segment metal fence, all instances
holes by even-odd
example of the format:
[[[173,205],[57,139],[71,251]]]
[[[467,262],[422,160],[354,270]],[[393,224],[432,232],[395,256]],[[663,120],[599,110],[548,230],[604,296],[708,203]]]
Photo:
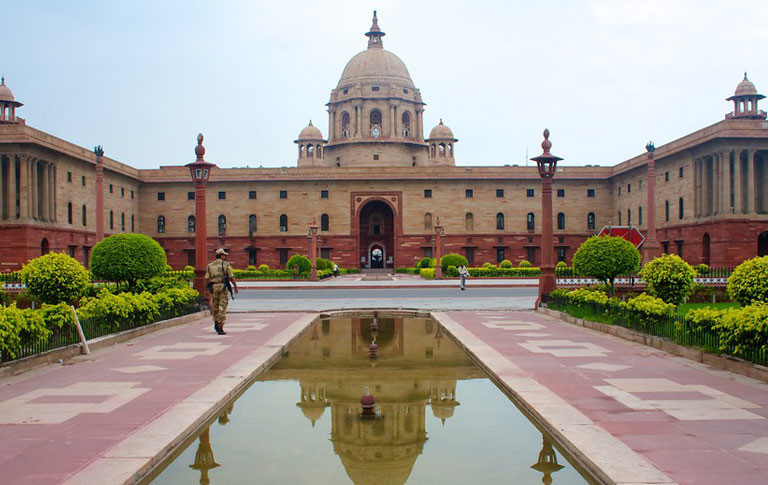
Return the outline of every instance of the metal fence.
[[[655,318],[644,317],[625,311],[621,311],[599,304],[573,304],[567,298],[559,297],[552,297],[547,303],[548,308],[568,313],[579,318],[617,325],[650,335],[669,339],[680,345],[698,347],[710,352],[733,356],[737,356],[736,349],[732,346],[728,346],[724,350],[720,349],[720,336],[718,332],[707,327],[696,327],[683,316],[675,314]],[[768,366],[768,352],[764,349],[741,349],[737,357],[759,365]]]
[[[708,272],[705,274],[697,274],[697,277],[702,278],[729,278],[735,268],[733,267],[710,267]],[[555,275],[559,278],[583,278],[574,271],[573,267],[561,267],[555,269]],[[643,282],[639,274],[629,274],[620,276],[616,279],[627,280],[633,280],[637,282]]]

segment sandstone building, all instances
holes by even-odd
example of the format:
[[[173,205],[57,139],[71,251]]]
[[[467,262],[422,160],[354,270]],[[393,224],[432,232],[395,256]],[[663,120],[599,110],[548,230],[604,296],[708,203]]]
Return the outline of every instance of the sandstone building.
[[[296,138],[297,160],[296,168],[216,168],[207,189],[208,249],[227,247],[235,267],[265,263],[273,267],[284,264],[293,252],[307,254],[307,228],[314,219],[319,226],[321,255],[348,267],[405,267],[432,253],[434,228],[438,220],[445,229],[444,251],[465,254],[472,265],[506,260],[540,262],[540,183],[536,168],[516,166],[464,167],[455,165],[458,140],[443,120],[425,136],[423,99],[401,59],[383,48],[383,34],[374,15],[366,49],[351,58],[328,101],[328,138],[311,122]],[[657,237],[666,252],[680,254],[692,264],[734,265],[747,258],[768,253],[768,120],[757,104],[763,97],[745,75],[731,98],[733,110],[720,121],[656,149],[656,193]],[[93,152],[31,127],[16,113],[21,106],[3,80],[0,86],[0,245],[0,272],[16,269],[24,262],[50,250],[65,251],[85,263],[96,240],[96,157]],[[194,262],[194,189],[186,168],[178,166],[144,170],[104,157],[104,233],[143,232],[155,238],[166,248],[170,264],[177,269]],[[605,225],[632,225],[646,231],[647,157],[643,154],[613,166],[559,167],[552,190],[556,259],[569,261],[581,242]]]

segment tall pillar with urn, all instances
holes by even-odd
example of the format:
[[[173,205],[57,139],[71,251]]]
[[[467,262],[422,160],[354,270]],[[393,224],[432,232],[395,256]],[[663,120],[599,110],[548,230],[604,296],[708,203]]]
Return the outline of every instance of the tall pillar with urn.
[[[104,239],[104,190],[103,167],[103,159],[104,151],[102,146],[99,145],[94,148],[94,153],[96,157],[96,174],[95,179],[96,201],[96,243],[97,243]]]
[[[440,224],[439,217],[437,217],[436,222],[434,226],[435,236],[435,257],[436,261],[435,270],[435,279],[439,279],[442,278],[441,258],[442,256],[442,239],[444,235],[444,228]]]
[[[647,204],[648,222],[646,239],[643,244],[642,253],[643,262],[646,263],[660,256],[661,254],[661,246],[657,240],[656,231],[656,217],[655,194],[655,162],[654,158],[655,146],[651,140],[646,146],[647,156],[648,175],[647,186]]]
[[[318,226],[316,222],[316,218],[313,218],[313,220],[309,227],[309,233],[308,237],[309,247],[309,257],[311,264],[311,272],[310,274],[311,280],[316,281],[317,279],[317,250]]]
[[[205,283],[205,273],[207,262],[207,234],[206,211],[206,187],[211,172],[216,165],[205,161],[204,159],[205,149],[202,143],[204,138],[202,134],[198,134],[197,139],[198,144],[195,149],[196,161],[187,165],[190,171],[191,176],[195,186],[195,270],[194,287],[203,298],[206,292]]]
[[[538,172],[542,182],[542,229],[541,242],[542,254],[541,275],[539,281],[539,290],[536,307],[546,298],[548,294],[556,288],[556,283],[554,271],[554,260],[552,206],[552,180],[556,171],[557,162],[563,159],[550,153],[552,144],[549,140],[549,129],[543,131],[544,140],[541,145],[543,150],[542,154],[531,159],[537,163]]]

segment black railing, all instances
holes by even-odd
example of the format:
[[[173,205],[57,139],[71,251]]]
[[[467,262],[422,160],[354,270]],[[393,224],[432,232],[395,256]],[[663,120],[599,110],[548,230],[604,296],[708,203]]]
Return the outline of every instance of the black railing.
[[[706,273],[696,275],[697,278],[729,278],[735,268],[731,267],[710,267]],[[557,278],[587,278],[577,274],[572,267],[556,267],[555,274]],[[642,280],[639,274],[629,274],[627,275],[618,276],[617,279],[624,278],[633,280],[636,283],[642,283]]]

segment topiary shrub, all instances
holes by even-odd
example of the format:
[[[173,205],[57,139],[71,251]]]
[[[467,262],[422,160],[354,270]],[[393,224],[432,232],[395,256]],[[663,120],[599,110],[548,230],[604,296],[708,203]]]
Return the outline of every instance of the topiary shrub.
[[[141,234],[116,234],[108,237],[94,246],[91,258],[91,271],[96,278],[119,282],[126,282],[131,290],[135,285],[137,280],[150,278],[162,275],[166,270],[167,257],[164,250],[155,240],[148,236]]]
[[[440,262],[442,271],[446,271],[449,266],[455,266],[457,267],[463,264],[466,266],[468,260],[463,256],[456,254],[450,253],[442,257]]]
[[[484,262],[486,263],[483,263],[482,268],[495,268],[495,267],[492,263],[488,262]]]
[[[53,252],[32,260],[25,264],[21,272],[22,279],[32,297],[44,303],[51,304],[57,304],[63,302],[70,304],[78,300],[90,282],[89,272],[75,259],[63,253],[57,253]]]
[[[726,353],[731,353],[736,356],[748,358],[760,353],[768,351],[768,304],[760,302],[738,309],[730,309],[722,314],[720,322],[712,328],[719,333],[720,341],[719,351]]]
[[[732,300],[738,301],[743,307],[753,303],[764,302],[768,302],[768,256],[764,256],[751,259],[743,262],[732,273],[728,280],[727,289],[728,293]]]
[[[436,268],[437,263],[436,258],[431,258],[430,262],[429,263],[429,268]]]
[[[184,268],[184,271],[187,272],[194,272],[194,267],[190,265],[186,265]]]
[[[555,269],[555,275],[558,276],[565,277],[570,276],[572,272],[571,270],[565,262],[561,261],[556,264]]]
[[[429,257],[423,257],[416,263],[415,267],[420,268],[428,268],[433,258]]]
[[[266,264],[262,264],[258,266],[258,271],[269,271],[270,269],[270,267]]]
[[[526,260],[521,260],[518,265],[519,268],[529,268],[532,266],[530,262]]]
[[[435,277],[435,269],[433,268],[423,268],[421,269],[420,270],[420,274],[421,278],[428,279],[434,279]]]
[[[595,278],[607,284],[611,296],[615,296],[614,281],[616,277],[636,272],[640,265],[640,253],[634,245],[623,238],[604,236],[592,236],[583,243],[573,256],[573,270],[581,276]]]
[[[316,258],[316,264],[318,271],[322,271],[330,269],[330,266],[328,265],[329,261],[325,259],[321,258]]]
[[[707,265],[702,263],[698,265],[694,268],[696,272],[697,276],[705,276],[710,273],[710,267]]]
[[[299,267],[299,273],[306,273],[311,271],[311,264],[310,260],[306,257],[298,254],[294,254],[286,263],[286,269],[293,271],[295,265]]]
[[[249,265],[244,269],[247,271],[257,271],[257,267],[253,265]]]
[[[695,287],[694,279],[696,272],[690,265],[677,255],[664,254],[645,265],[639,274],[647,285],[650,293],[668,303],[676,305],[684,302],[690,295]]]
[[[500,268],[505,268],[505,269],[514,267],[511,261],[505,259],[500,262],[499,265]]]

